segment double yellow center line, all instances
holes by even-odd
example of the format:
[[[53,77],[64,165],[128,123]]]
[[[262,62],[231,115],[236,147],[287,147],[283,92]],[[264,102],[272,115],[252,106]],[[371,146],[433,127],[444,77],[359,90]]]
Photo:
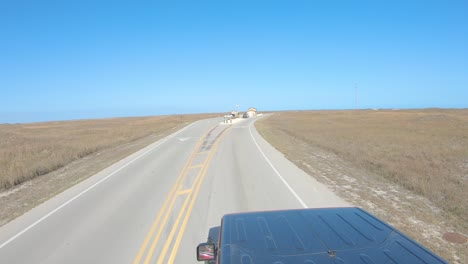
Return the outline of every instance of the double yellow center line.
[[[173,214],[177,214],[177,219],[173,222],[171,230],[157,258],[157,264],[168,263],[173,263],[184,233],[196,199],[209,166],[221,140],[228,128],[216,133],[219,127],[214,127],[200,139],[190,157],[177,178],[175,183],[160,210],[134,260],[132,264],[137,264],[141,263],[148,264],[150,263],[156,250],[164,229],[168,224],[169,217]],[[175,210],[176,201],[184,200],[179,211]],[[169,258],[167,257],[170,250]]]

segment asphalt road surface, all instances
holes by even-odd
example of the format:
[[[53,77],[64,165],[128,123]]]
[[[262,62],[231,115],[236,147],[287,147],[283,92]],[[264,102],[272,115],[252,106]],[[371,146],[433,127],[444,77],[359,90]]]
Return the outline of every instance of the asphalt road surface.
[[[348,204],[287,160],[260,136],[253,125],[257,118],[239,120],[232,124],[221,124],[221,119],[209,119],[196,122],[120,161],[85,181],[60,194],[15,220],[0,228],[0,263],[57,263],[196,263],[195,250],[197,244],[206,240],[209,228],[220,224],[221,217],[227,213],[249,211],[321,207],[349,206]]]

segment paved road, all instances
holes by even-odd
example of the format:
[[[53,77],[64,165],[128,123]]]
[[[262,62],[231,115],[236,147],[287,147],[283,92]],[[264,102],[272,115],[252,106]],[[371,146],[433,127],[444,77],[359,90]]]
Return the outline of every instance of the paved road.
[[[232,124],[220,124],[221,119],[209,119],[196,122],[182,130],[143,149],[57,196],[0,229],[0,263],[174,263],[195,263],[195,246],[205,240],[210,227],[219,225],[221,216],[231,212],[312,207],[348,206],[347,204],[322,185],[296,167],[261,138],[253,125],[257,118],[251,118]]]

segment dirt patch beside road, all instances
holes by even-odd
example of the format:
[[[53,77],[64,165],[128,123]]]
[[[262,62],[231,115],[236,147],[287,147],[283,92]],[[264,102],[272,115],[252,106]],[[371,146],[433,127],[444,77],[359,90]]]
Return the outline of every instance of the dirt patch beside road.
[[[5,183],[17,174],[21,181],[12,187],[0,189],[0,227],[61,192],[80,182],[116,162],[195,121],[220,115],[210,114],[204,115],[165,116],[133,118],[122,118],[95,120],[73,121],[10,125],[0,125],[0,136],[9,135],[10,141],[1,141],[2,148],[0,152],[0,170]],[[58,168],[53,166],[47,167],[47,164],[55,164],[53,158],[58,156],[46,153],[57,152],[68,157],[60,159],[62,163]],[[48,168],[48,172],[41,175],[34,175],[34,171],[38,168],[34,164]],[[91,148],[95,150],[85,155],[76,154]],[[11,169],[12,164],[19,167],[15,170]],[[8,171],[13,173],[7,175]],[[18,173],[22,171],[26,174]]]
[[[467,203],[467,169],[462,165],[468,161],[468,110],[414,110],[410,111],[323,111],[289,112],[277,113],[257,122],[256,127],[263,137],[305,171],[328,186],[344,199],[373,213],[408,234],[417,241],[439,254],[452,263],[467,263],[468,245],[447,242],[443,237],[446,232],[454,232],[467,235],[466,207]],[[443,179],[428,179],[439,176]],[[415,186],[419,182],[424,186]]]

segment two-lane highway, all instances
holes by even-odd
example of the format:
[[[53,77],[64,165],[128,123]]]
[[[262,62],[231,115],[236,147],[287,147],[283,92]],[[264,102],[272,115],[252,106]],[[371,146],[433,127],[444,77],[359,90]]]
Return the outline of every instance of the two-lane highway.
[[[196,263],[194,252],[196,245],[206,239],[209,228],[218,225],[223,214],[243,211],[315,207],[346,206],[345,202],[299,169],[286,159],[259,136],[253,124],[257,118],[242,120],[234,124],[220,124],[221,119],[211,119],[195,122],[182,130],[143,149],[68,190],[6,225],[0,228],[0,263]]]

